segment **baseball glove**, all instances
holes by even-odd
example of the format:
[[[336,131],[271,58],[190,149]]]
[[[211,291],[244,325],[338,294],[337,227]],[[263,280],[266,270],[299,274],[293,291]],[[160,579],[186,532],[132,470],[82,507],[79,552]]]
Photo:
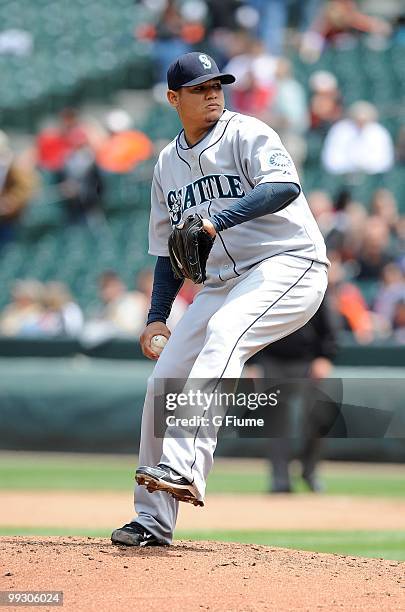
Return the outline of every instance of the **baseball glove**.
[[[196,213],[190,215],[180,224],[175,227],[169,237],[168,246],[171,264],[176,278],[190,278],[194,283],[199,284],[206,280],[206,263],[214,242],[214,240],[203,228],[202,217]]]

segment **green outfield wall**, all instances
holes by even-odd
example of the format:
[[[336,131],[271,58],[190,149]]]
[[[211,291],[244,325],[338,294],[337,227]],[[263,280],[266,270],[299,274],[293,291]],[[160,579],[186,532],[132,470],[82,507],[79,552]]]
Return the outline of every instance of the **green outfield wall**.
[[[136,452],[138,448],[141,414],[147,378],[154,364],[145,360],[126,360],[94,358],[77,353],[74,357],[30,357],[0,358],[0,449],[53,450],[95,452]],[[396,410],[396,427],[403,433],[396,439],[391,426],[389,437],[341,439],[326,439],[324,447],[326,458],[360,460],[405,461],[405,402],[399,390],[398,381],[405,376],[404,369],[394,368],[340,366],[335,369],[335,377],[357,377],[371,380],[380,379],[384,385],[382,410]],[[221,439],[218,448],[218,454],[242,456],[264,456],[269,443],[267,439]],[[359,408],[357,429],[362,429],[361,419],[368,419]],[[363,386],[368,384],[366,379]]]

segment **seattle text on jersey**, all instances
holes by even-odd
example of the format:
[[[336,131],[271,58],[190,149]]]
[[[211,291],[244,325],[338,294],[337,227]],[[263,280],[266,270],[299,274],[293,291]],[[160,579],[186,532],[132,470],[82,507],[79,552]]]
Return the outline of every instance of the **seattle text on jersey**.
[[[170,214],[172,224],[175,225],[180,222],[184,211],[193,207],[199,204],[216,199],[235,199],[243,197],[245,194],[239,175],[212,174],[200,178],[178,190],[172,190],[168,193],[167,200],[167,204]]]

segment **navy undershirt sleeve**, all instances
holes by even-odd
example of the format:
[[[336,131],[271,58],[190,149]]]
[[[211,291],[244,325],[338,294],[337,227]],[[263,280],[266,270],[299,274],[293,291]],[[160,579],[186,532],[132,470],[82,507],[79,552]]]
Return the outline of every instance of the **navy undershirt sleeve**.
[[[237,201],[231,206],[213,215],[210,219],[214,226],[217,232],[227,229],[243,222],[257,218],[267,214],[278,212],[284,208],[299,196],[301,190],[298,184],[291,182],[285,183],[269,182],[259,184],[250,192]]]
[[[154,273],[154,280],[151,301],[151,306],[148,314],[147,325],[153,322],[159,321],[165,323],[170,314],[171,308],[175,298],[185,279],[179,279],[174,276],[169,257],[159,256],[156,263]]]

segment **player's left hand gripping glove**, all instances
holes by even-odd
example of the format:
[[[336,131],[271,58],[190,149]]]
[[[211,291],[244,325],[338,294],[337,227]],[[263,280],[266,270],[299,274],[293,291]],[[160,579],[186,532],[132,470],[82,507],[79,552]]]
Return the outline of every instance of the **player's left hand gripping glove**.
[[[215,239],[210,236],[203,228],[202,218],[198,213],[190,215],[180,224],[175,227],[169,237],[168,246],[171,263],[175,276],[179,278],[190,278],[194,283],[199,284],[206,280],[206,266],[207,260]]]

